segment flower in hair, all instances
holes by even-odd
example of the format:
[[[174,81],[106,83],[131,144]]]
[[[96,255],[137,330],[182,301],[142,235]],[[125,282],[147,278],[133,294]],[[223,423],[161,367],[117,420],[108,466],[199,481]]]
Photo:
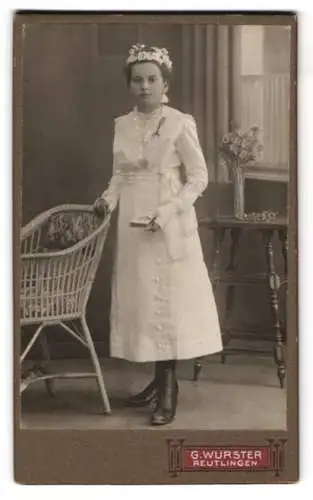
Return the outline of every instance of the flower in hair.
[[[132,45],[129,51],[129,55],[127,60],[127,64],[131,64],[136,62],[149,61],[155,62],[161,65],[165,65],[170,72],[172,68],[172,62],[169,56],[168,52],[166,48],[159,48],[154,46],[150,47],[142,44],[137,43]]]

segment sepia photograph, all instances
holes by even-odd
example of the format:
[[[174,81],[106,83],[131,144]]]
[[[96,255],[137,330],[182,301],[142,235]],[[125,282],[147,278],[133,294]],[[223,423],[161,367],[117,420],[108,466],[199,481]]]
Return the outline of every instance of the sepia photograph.
[[[20,437],[31,431],[56,432],[95,431],[111,431],[110,440],[122,435],[113,431],[150,431],[151,439],[181,438],[190,431],[225,433],[261,432],[253,442],[261,446],[265,439],[270,447],[239,451],[251,457],[243,465],[227,447],[220,456],[236,460],[218,463],[198,460],[202,452],[183,449],[183,444],[168,441],[169,470],[177,475],[191,467],[264,470],[266,459],[277,475],[283,468],[284,438],[296,427],[297,399],[297,351],[295,262],[290,254],[296,243],[294,220],[295,189],[294,121],[295,30],[293,16],[185,16],[24,14],[16,21],[14,63],[18,71],[15,104],[16,147],[14,172],[15,276],[15,418]],[[210,442],[205,433],[200,445]],[[211,452],[218,458],[220,447]],[[239,445],[249,444],[242,437]]]
[[[163,23],[82,23],[51,22],[23,24],[23,158],[20,244],[21,424],[22,428],[150,428],[164,425],[180,429],[286,429],[286,371],[285,366],[287,266],[287,197],[289,177],[290,77],[291,27],[287,25],[226,25]]]

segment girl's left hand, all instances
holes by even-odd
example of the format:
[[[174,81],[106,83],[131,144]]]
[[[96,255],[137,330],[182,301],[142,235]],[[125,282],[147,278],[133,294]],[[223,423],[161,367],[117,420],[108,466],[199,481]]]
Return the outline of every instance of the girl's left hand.
[[[145,230],[148,231],[155,232],[160,229],[160,228],[159,224],[155,221],[155,218],[153,218],[146,227]]]
[[[109,213],[110,213],[110,211],[108,203],[103,198],[99,197],[100,198],[97,198],[93,205],[93,210],[96,215],[100,217],[103,217]]]

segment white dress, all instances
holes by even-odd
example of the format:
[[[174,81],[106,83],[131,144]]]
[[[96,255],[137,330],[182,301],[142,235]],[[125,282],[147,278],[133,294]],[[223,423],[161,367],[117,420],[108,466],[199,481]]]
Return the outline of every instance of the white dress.
[[[194,203],[206,187],[208,180],[207,169],[198,139],[195,121],[192,117],[167,106],[163,107],[149,116],[141,115],[135,110],[115,120],[114,155],[113,174],[108,188],[102,195],[112,210],[119,204],[117,243],[112,285],[111,328],[110,342],[111,356],[137,362],[143,362],[174,359],[187,359],[222,351],[222,342],[216,305],[199,238]],[[145,215],[156,216],[161,229],[152,232],[130,226],[130,221]]]

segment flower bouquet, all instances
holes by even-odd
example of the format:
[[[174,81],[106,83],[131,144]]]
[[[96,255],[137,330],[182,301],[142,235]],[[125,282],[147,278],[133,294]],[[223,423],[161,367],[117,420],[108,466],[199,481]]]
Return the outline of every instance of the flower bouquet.
[[[259,128],[255,126],[246,131],[243,131],[238,128],[231,132],[225,134],[223,137],[222,143],[219,148],[219,152],[225,161],[231,173],[234,187],[234,211],[236,217],[242,218],[244,213],[244,168],[255,162],[259,153],[262,149],[262,146],[259,141]]]

